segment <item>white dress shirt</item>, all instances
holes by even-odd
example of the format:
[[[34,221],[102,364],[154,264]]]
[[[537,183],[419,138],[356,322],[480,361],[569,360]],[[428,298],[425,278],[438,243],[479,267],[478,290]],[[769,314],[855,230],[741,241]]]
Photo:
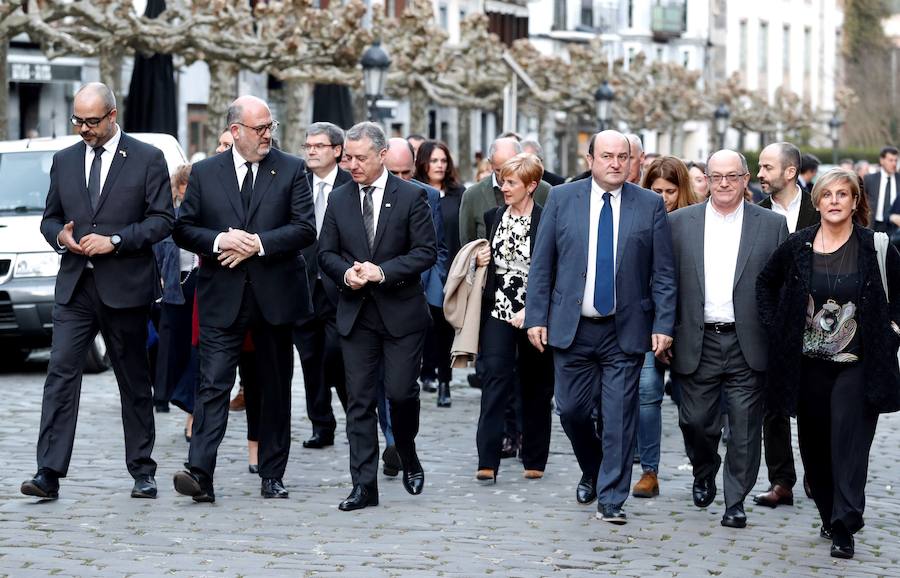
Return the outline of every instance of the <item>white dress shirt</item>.
[[[365,197],[365,192],[362,190],[367,186],[373,186],[372,196],[373,208],[373,222],[375,229],[375,233],[377,234],[380,212],[384,195],[388,175],[388,171],[384,169],[381,175],[370,185],[359,185],[360,208],[362,210]]]
[[[231,146],[231,150],[233,155],[233,160],[237,177],[238,191],[242,188],[244,179],[248,170],[246,165],[247,161],[238,152],[235,146]],[[214,240],[213,249],[213,254],[217,254],[220,252],[219,247],[220,239],[226,233],[223,232],[218,234]],[[255,186],[255,182],[260,164],[256,162],[251,164],[252,176],[252,181]],[[265,254],[261,240],[258,234],[253,234],[259,247],[258,256],[264,256]]]
[[[789,233],[794,233],[796,230],[802,197],[802,192],[798,185],[795,189],[795,195],[786,208],[784,207],[772,197],[772,210],[777,213],[786,217]]]
[[[319,183],[324,182],[325,184],[323,191],[325,196],[326,206],[328,198],[333,187],[338,173],[338,167],[336,164],[331,171],[323,178],[319,178],[314,172],[312,181],[313,185],[312,190],[315,202],[315,196],[318,191]]]
[[[600,317],[601,315],[594,306],[594,299],[596,268],[598,227],[601,211],[604,205],[603,193],[610,192],[610,202],[613,218],[613,271],[616,271],[616,254],[617,250],[622,187],[611,191],[605,191],[591,178],[591,190],[589,224],[588,255],[585,287],[582,302],[582,308],[581,315],[587,317]],[[614,293],[613,308],[609,315],[614,314],[616,309],[615,288],[615,283],[613,283]]]
[[[118,125],[116,125],[116,131],[112,138],[103,145],[104,152],[101,156],[100,181],[99,185],[101,194],[107,178],[111,165],[116,153],[121,137],[121,131]],[[85,161],[85,179],[86,187],[90,179],[90,172],[93,162],[95,154],[92,147],[85,143],[86,150]]]
[[[732,214],[724,215],[715,209],[711,200],[706,205],[704,239],[704,272],[705,290],[704,323],[733,323],[735,319],[734,315],[733,292],[734,279],[741,237],[744,207],[742,202]]]
[[[876,213],[875,220],[883,222],[889,221],[889,215],[883,215],[884,197],[886,193],[887,179],[890,178],[891,191],[887,191],[892,206],[896,198],[897,185],[896,180],[896,174],[889,174],[882,168],[880,171],[878,202],[876,206]]]

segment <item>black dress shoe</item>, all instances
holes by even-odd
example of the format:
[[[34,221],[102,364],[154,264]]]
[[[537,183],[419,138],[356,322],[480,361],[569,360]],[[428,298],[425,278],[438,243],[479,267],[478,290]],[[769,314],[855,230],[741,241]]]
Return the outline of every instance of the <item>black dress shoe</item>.
[[[361,485],[355,485],[349,496],[339,504],[340,511],[350,511],[357,510],[372,506],[378,506],[378,496],[377,489],[370,490]]]
[[[157,485],[153,476],[146,475],[136,478],[134,484],[131,494],[131,498],[146,498],[155,499],[157,496]]]
[[[596,481],[592,478],[583,475],[576,489],[576,499],[579,504],[586,505],[590,504],[597,498],[596,487]]]
[[[441,382],[438,384],[437,407],[446,408],[451,407],[452,404],[450,390],[450,386],[449,382]]]
[[[404,487],[409,494],[413,495],[417,495],[421,494],[424,488],[424,482],[425,478],[423,468],[414,452],[404,463],[402,482]]]
[[[192,497],[195,502],[202,503],[211,503],[215,501],[215,497],[211,481],[206,476],[202,476],[189,471],[180,471],[175,474],[173,479],[175,491],[180,494]]]
[[[734,528],[742,528],[746,527],[747,520],[743,505],[742,503],[727,508],[721,522],[722,526]]]
[[[692,489],[693,501],[696,506],[701,508],[709,506],[716,497],[716,487],[714,477],[707,478],[695,478]]]
[[[845,559],[849,559],[853,558],[855,553],[854,540],[852,534],[846,537],[850,540],[839,545],[838,540],[834,539],[832,544],[830,553],[831,557]]]
[[[248,468],[249,473],[254,474],[258,474],[259,472],[259,465],[257,464],[250,464],[249,463]]]
[[[627,521],[626,514],[621,506],[605,505],[598,506],[597,518],[603,521],[619,525],[624,525]]]
[[[821,538],[829,540],[833,540],[833,534],[831,528],[827,527],[823,524],[820,528],[819,534]]]
[[[312,436],[302,444],[304,448],[313,449],[320,449],[334,445],[334,436],[327,436],[318,432],[314,432]]]
[[[289,493],[284,486],[281,478],[263,478],[261,485],[261,494],[263,498],[276,498],[285,499],[289,497]]]
[[[436,380],[429,378],[421,380],[421,389],[426,392],[433,393],[437,391]]]
[[[403,467],[399,454],[395,445],[388,445],[385,449],[382,455],[383,469],[384,475],[391,477],[396,477]]]
[[[20,490],[22,494],[29,496],[37,497],[46,500],[57,500],[59,487],[58,476],[47,470],[41,468],[32,479],[22,483]]]
[[[476,373],[472,373],[467,376],[467,381],[470,387],[478,389],[482,389],[482,384],[480,379]]]

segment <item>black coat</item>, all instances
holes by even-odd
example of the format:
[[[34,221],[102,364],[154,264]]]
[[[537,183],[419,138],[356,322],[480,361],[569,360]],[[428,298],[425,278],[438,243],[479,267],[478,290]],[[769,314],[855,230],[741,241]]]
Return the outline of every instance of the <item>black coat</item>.
[[[492,254],[487,270],[482,301],[482,324],[489,315],[493,304],[493,297],[496,291],[497,286],[496,267]],[[503,215],[508,208],[506,204],[485,212],[484,217],[485,224],[488,231],[488,241],[491,248],[495,236]],[[530,249],[530,254],[533,254],[535,241],[542,212],[541,204],[535,203],[532,210],[530,228],[528,233]]]
[[[758,312],[769,335],[769,359],[767,393],[769,407],[782,414],[795,415],[801,375],[802,340],[806,325],[806,317],[812,271],[813,241],[820,226],[812,226],[792,234],[773,254],[757,281]],[[900,337],[891,327],[891,320],[900,324],[900,252],[889,246],[886,259],[888,287],[891,298],[888,304],[883,290],[874,242],[874,232],[854,224],[854,231],[859,241],[858,265],[860,274],[860,289],[857,318],[861,341],[861,362],[864,368],[865,397],[873,411],[886,413],[900,410],[900,372],[897,355]]]

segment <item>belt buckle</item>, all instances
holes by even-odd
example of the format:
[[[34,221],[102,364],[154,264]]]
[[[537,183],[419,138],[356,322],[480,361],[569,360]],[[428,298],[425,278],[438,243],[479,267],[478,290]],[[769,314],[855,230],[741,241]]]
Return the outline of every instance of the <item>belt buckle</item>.
[[[715,333],[720,335],[724,333],[722,330],[722,326],[725,325],[719,322],[715,322],[713,328]]]

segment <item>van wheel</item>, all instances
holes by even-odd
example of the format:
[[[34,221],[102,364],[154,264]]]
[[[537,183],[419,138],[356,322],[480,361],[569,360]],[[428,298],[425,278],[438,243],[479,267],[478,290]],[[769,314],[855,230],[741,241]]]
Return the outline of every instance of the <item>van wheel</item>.
[[[106,371],[111,365],[106,345],[104,340],[100,332],[98,332],[88,351],[84,366],[85,373],[100,373]]]

